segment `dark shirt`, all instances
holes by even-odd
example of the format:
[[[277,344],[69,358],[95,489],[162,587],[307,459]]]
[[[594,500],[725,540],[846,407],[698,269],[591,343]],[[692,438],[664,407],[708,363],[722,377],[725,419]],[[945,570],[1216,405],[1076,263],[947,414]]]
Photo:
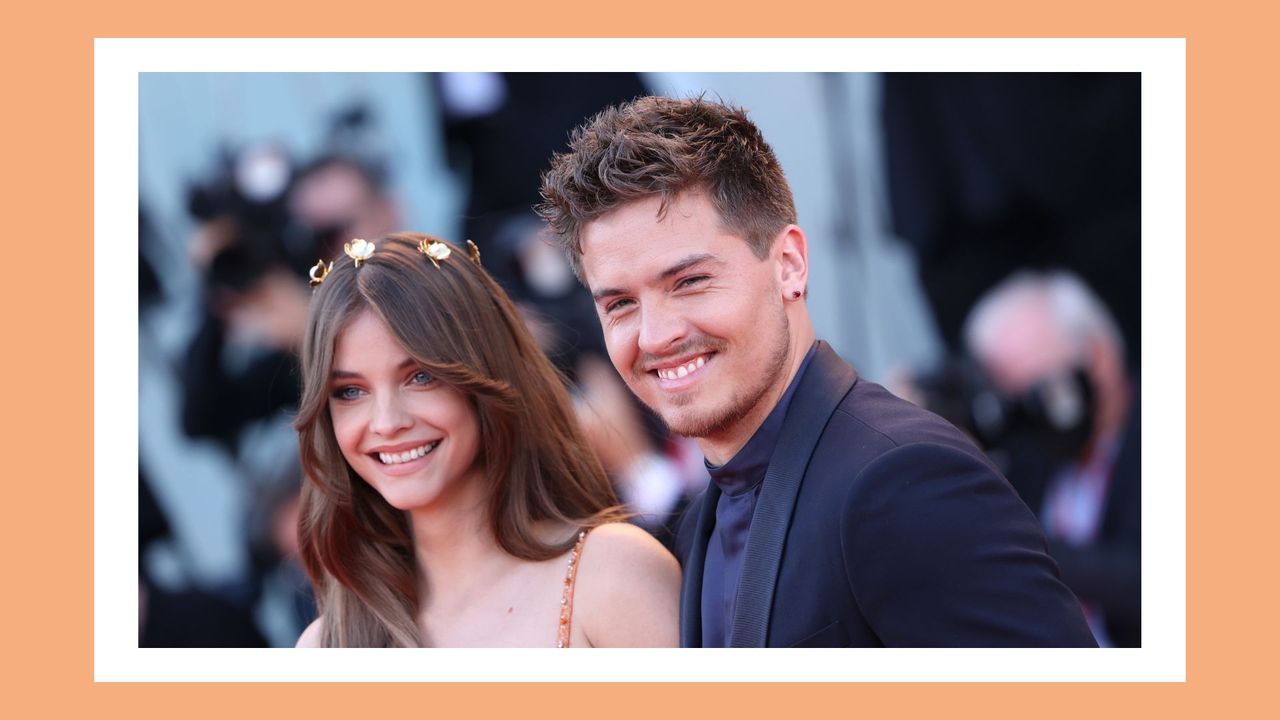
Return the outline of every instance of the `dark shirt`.
[[[707,547],[702,583],[702,647],[728,647],[730,624],[736,609],[736,592],[752,518],[765,475],[793,395],[814,355],[817,345],[815,341],[780,400],[751,438],[729,461],[717,467],[704,460],[713,481],[721,491],[716,510],[716,522]]]

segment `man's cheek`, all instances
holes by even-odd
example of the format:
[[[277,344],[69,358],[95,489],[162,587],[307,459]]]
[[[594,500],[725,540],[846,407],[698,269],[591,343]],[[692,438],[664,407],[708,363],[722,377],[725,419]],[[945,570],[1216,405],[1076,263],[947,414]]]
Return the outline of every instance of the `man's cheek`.
[[[604,333],[605,344],[610,360],[621,377],[629,380],[632,375],[633,366],[635,355],[633,347],[628,345],[628,336],[614,328]]]

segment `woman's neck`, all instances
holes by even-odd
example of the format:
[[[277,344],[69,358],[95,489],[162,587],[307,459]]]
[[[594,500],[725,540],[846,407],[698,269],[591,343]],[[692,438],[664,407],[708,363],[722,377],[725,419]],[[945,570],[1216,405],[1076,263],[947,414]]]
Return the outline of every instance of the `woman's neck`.
[[[465,587],[469,578],[476,576],[480,569],[507,555],[497,543],[483,503],[476,503],[468,507],[453,507],[441,509],[423,509],[411,511],[410,518],[421,597],[436,593],[441,588],[455,589]]]

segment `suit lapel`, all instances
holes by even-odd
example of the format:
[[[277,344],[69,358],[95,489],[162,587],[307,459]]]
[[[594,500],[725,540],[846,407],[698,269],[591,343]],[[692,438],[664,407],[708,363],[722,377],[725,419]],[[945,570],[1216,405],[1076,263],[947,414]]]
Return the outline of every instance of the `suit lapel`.
[[[775,588],[787,533],[803,476],[821,434],[835,409],[856,382],[856,372],[824,343],[819,343],[816,353],[791,401],[757,501],[744,554],[729,642],[731,647],[762,647],[766,644]],[[693,555],[698,558],[699,597],[700,593],[701,564],[707,544],[706,538],[699,534]]]
[[[684,578],[681,589],[680,624],[680,647],[702,647],[701,610],[702,582],[707,546],[714,524],[720,489],[713,483],[708,483],[708,487],[695,506],[697,516],[693,540],[683,566]]]

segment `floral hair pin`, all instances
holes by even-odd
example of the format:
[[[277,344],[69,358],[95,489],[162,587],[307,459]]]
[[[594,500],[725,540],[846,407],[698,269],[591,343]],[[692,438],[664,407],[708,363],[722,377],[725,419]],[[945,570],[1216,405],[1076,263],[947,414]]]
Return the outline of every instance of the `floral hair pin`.
[[[436,268],[440,269],[440,262],[450,257],[452,251],[445,243],[435,240],[428,241],[424,240],[419,243],[418,250],[428,257]]]
[[[471,259],[479,266],[481,265],[481,253],[476,243],[467,238],[466,243],[469,249]]]
[[[309,285],[313,290],[323,282],[332,269],[333,265],[332,261],[327,264],[321,259],[316,265],[310,268],[309,274],[310,280]]]
[[[355,267],[360,267],[361,263],[371,257],[375,249],[374,243],[365,240],[361,238],[357,238],[343,245],[345,254],[354,260]]]

